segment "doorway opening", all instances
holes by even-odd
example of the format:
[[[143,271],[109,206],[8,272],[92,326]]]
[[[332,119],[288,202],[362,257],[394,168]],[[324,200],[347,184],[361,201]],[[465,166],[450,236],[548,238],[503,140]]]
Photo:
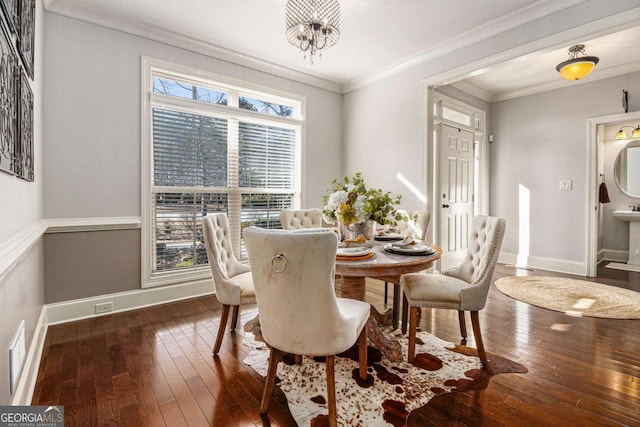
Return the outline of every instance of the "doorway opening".
[[[603,261],[613,261],[623,269],[629,259],[630,225],[614,217],[613,211],[623,209],[630,209],[630,205],[637,205],[640,200],[619,187],[620,177],[616,175],[621,170],[616,170],[615,165],[618,154],[632,139],[615,140],[615,135],[621,126],[633,123],[640,122],[640,111],[593,118],[588,120],[587,157],[587,170],[589,186],[589,204],[590,214],[587,221],[587,276],[596,277],[598,264]],[[601,203],[600,190],[603,181],[606,186],[610,203]]]

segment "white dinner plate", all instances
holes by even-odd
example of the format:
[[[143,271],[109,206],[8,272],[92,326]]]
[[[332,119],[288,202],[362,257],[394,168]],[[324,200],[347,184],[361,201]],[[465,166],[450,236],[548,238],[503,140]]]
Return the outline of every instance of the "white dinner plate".
[[[385,245],[384,248],[387,251],[400,254],[431,254],[436,252],[430,247],[421,243],[415,245],[411,245],[402,247],[400,246],[396,246],[390,243]]]
[[[365,247],[350,247],[346,248],[338,248],[337,251],[337,255],[342,256],[361,256],[369,254],[371,252],[371,248]]]

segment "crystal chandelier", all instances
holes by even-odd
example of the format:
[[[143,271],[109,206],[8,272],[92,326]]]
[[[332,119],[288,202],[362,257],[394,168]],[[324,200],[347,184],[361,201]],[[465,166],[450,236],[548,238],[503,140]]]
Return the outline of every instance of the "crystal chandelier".
[[[340,6],[337,0],[288,0],[286,7],[286,37],[289,42],[303,52],[305,61],[309,55],[310,64],[314,64],[314,54],[319,53],[319,58],[323,57],[321,51],[336,44],[340,36]]]

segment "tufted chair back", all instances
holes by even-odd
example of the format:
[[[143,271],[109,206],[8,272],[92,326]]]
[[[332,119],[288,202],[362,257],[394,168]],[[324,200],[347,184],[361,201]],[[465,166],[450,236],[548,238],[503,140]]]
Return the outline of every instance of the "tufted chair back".
[[[254,227],[244,229],[244,239],[248,251],[260,317],[261,332],[266,343],[282,351],[295,354],[323,356],[337,354],[349,348],[357,339],[361,329],[354,327],[353,320],[343,315],[339,309],[334,287],[334,266],[338,241],[335,233],[328,229],[316,229],[302,230],[294,233],[283,230],[268,230]],[[365,320],[368,312],[365,307]]]
[[[321,228],[323,224],[322,218],[323,220],[322,210],[318,209],[304,209],[302,210],[282,210],[279,215],[282,227],[285,230],[291,230],[309,228]]]
[[[254,300],[253,290],[249,283],[245,283],[251,278],[243,274],[250,272],[250,268],[238,261],[233,251],[230,238],[228,220],[225,213],[217,213],[202,217],[203,234],[217,298],[222,304],[235,305],[253,302],[242,298],[245,297]]]
[[[482,309],[485,305],[493,274],[498,258],[507,223],[504,218],[493,217],[478,215],[473,218],[472,227],[467,253],[462,263],[457,267],[444,273],[445,275],[455,277],[472,285],[461,290],[461,311],[477,311]]]
[[[417,215],[417,220],[410,220],[406,222],[402,221],[398,222],[398,231],[400,234],[407,235],[415,239],[422,240],[426,239],[427,228],[430,221],[431,214],[430,211],[424,210],[398,210],[399,213],[403,213],[410,216]]]

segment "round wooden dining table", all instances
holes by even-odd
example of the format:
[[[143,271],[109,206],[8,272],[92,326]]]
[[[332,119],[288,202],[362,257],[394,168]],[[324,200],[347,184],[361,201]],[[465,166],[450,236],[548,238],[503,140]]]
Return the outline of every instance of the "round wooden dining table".
[[[375,241],[373,248],[376,255],[371,259],[359,261],[343,260],[336,260],[336,273],[342,277],[341,297],[365,301],[366,277],[376,278],[382,280],[398,283],[401,275],[425,270],[431,268],[435,262],[442,256],[442,249],[433,244],[428,244],[435,252],[429,255],[403,255],[386,252],[383,247],[390,242],[380,241]],[[367,330],[369,338],[372,342],[389,360],[397,361],[402,359],[402,352],[399,342],[387,338],[382,332],[376,319],[380,316],[376,309],[372,307],[373,312],[368,321]],[[400,294],[398,285],[394,285],[393,314],[394,327],[397,327],[397,320],[399,316]]]

